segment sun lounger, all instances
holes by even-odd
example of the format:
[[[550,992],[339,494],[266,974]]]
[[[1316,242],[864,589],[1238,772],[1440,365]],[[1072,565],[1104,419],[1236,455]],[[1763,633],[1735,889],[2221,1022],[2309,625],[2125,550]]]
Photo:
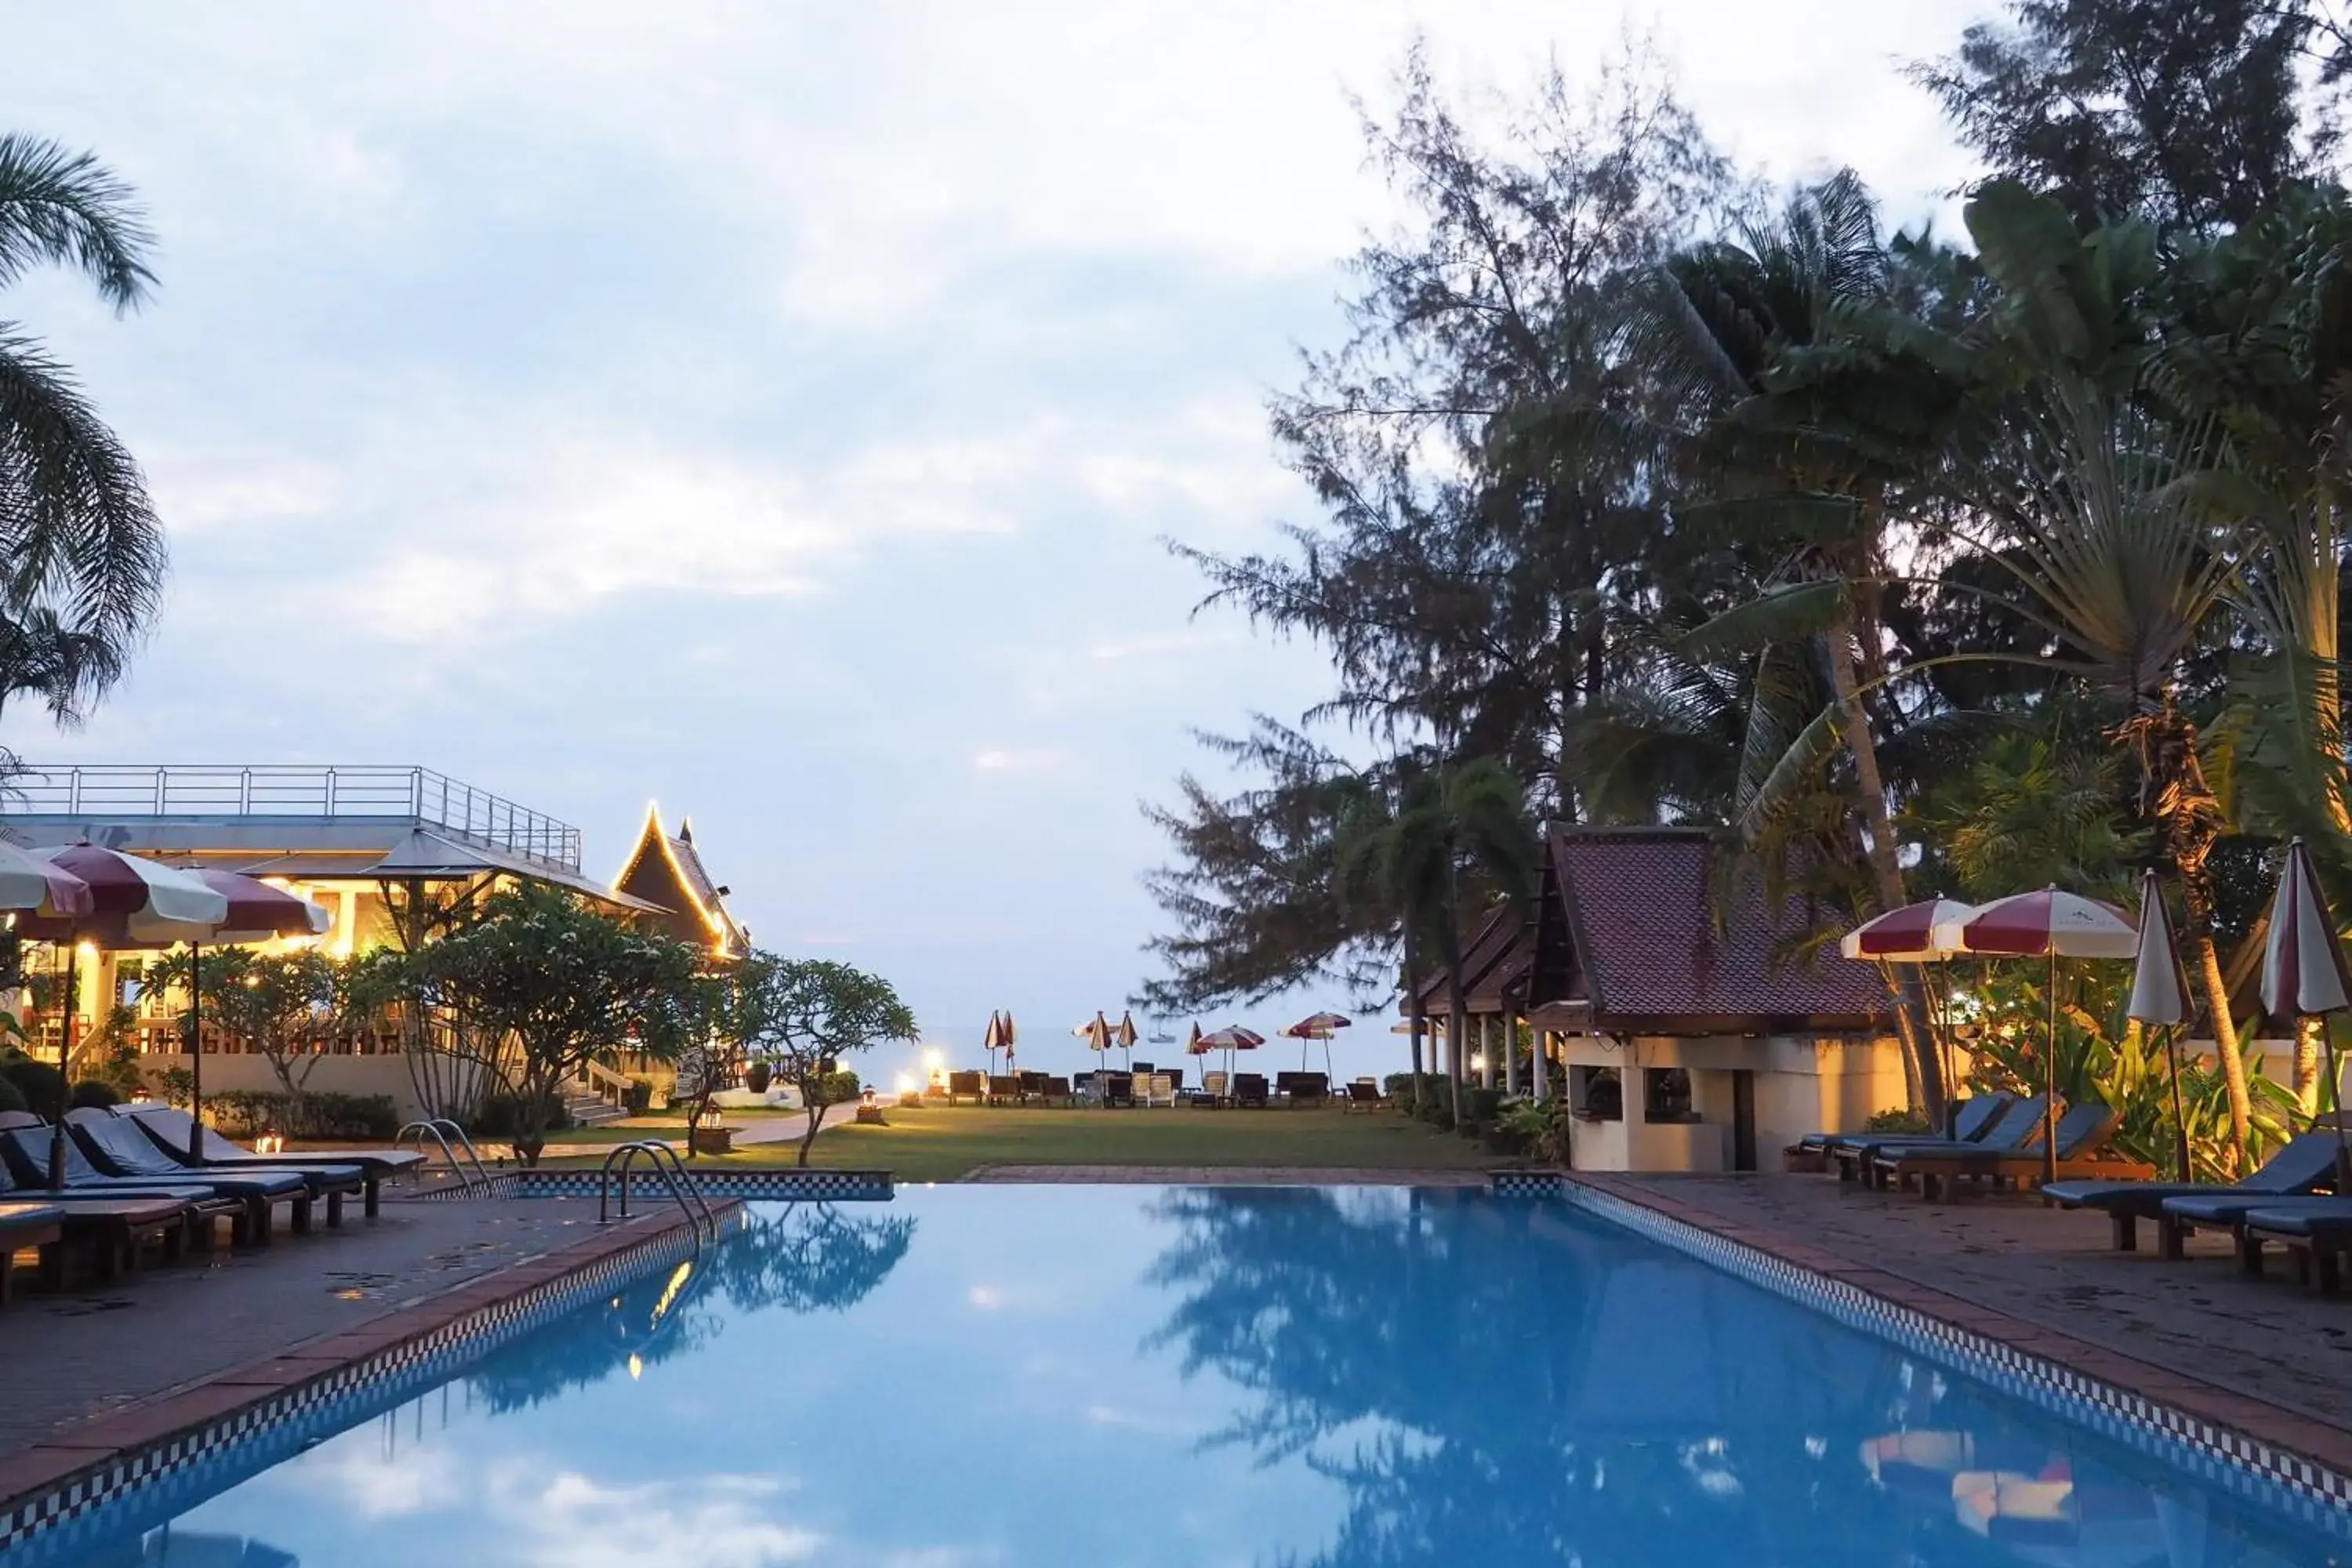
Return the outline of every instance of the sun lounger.
[[[1345,1085],[1345,1098],[1342,1102],[1342,1110],[1360,1110],[1369,1111],[1375,1110],[1381,1104],[1382,1097],[1378,1084],[1371,1080],[1360,1079]]]
[[[306,1216],[310,1203],[309,1189],[299,1177],[282,1173],[272,1174],[189,1173],[167,1181],[108,1176],[92,1165],[78,1143],[68,1136],[64,1142],[65,1192],[85,1192],[95,1196],[140,1195],[193,1195],[231,1201],[244,1211],[239,1240],[254,1245],[268,1245],[275,1205],[285,1203],[299,1216]],[[46,1188],[53,1136],[49,1128],[0,1130],[0,1160],[5,1160],[19,1184]],[[297,1223],[307,1226],[307,1217],[299,1217]]]
[[[1023,1097],[1019,1077],[1013,1075],[991,1075],[986,1078],[986,1102],[990,1104],[1016,1103]]]
[[[2246,1216],[2257,1210],[2274,1215],[2306,1209],[2324,1212],[2347,1202],[2346,1198],[2331,1194],[2278,1196],[2224,1190],[2164,1199],[2162,1205],[2162,1223],[2177,1226],[2183,1234],[2199,1230],[2222,1230],[2231,1234],[2242,1268],[2251,1275],[2262,1273],[2261,1239],[2248,1237],[2245,1226]]]
[[[2261,1271],[2263,1244],[2273,1243],[2286,1247],[2297,1260],[2298,1271],[2307,1282],[2315,1281],[2323,1294],[2336,1294],[2342,1281],[2341,1257],[2352,1247],[2352,1196],[2305,1200],[2291,1206],[2256,1208],[2244,1213],[2241,1226],[2243,1240],[2240,1255],[2251,1272]]]
[[[1878,1132],[1822,1132],[1808,1134],[1784,1149],[1784,1169],[1792,1172],[1816,1173],[1827,1170],[1832,1148],[1873,1143],[1905,1135]],[[2004,1091],[1994,1091],[1966,1099],[1953,1112],[1953,1141],[1974,1142],[1990,1131],[2002,1110],[2015,1102],[2015,1097]],[[1935,1134],[1919,1134],[1931,1139]]]
[[[1982,1149],[2013,1152],[2026,1147],[2041,1132],[2045,1098],[2039,1096],[2024,1100],[2012,1100],[1999,1110],[1976,1139],[1965,1142],[1895,1134],[1839,1139],[1828,1145],[1828,1152],[1842,1182],[1875,1182],[1874,1163],[1880,1155],[1901,1150],[1940,1151]]]
[[[985,1103],[988,1089],[987,1075],[981,1070],[950,1071],[947,1077],[947,1099],[950,1107],[966,1097],[977,1103]]]
[[[2255,1172],[2234,1184],[2072,1181],[2049,1184],[2042,1191],[2066,1208],[2091,1207],[2108,1213],[2113,1223],[2115,1248],[2125,1251],[2136,1250],[2137,1221],[2146,1219],[2158,1225],[2160,1255],[2170,1260],[2183,1257],[2184,1230],[2179,1223],[2167,1220],[2163,1208],[2168,1198],[2212,1195],[2292,1196],[2309,1194],[2333,1183],[2337,1155],[2337,1137],[2332,1131],[2303,1134],[2289,1142]]]
[[[1269,1102],[1269,1089],[1267,1080],[1263,1075],[1252,1073],[1238,1073],[1234,1078],[1233,1102],[1235,1106],[1265,1108]]]
[[[379,1213],[381,1184],[391,1177],[415,1172],[425,1164],[427,1157],[419,1151],[389,1149],[320,1150],[267,1156],[244,1149],[208,1126],[200,1131],[201,1164],[190,1168],[234,1170],[248,1166],[284,1169],[358,1167],[363,1173],[363,1213],[372,1218]],[[131,1123],[169,1154],[184,1163],[193,1121],[187,1111],[159,1105],[116,1107],[115,1114]]]
[[[2154,1167],[2114,1154],[2105,1145],[2121,1121],[2120,1112],[2095,1100],[2069,1107],[2057,1123],[2054,1163],[2046,1161],[2038,1139],[2024,1150],[2006,1151],[1958,1145],[1933,1148],[1916,1146],[1890,1150],[1873,1159],[1873,1167],[1882,1184],[1902,1184],[1916,1176],[1927,1199],[1958,1194],[1964,1182],[1969,1188],[1987,1183],[2032,1181],[2053,1163],[2058,1174],[2121,1180],[2152,1178]]]
[[[296,1233],[307,1232],[314,1205],[324,1198],[329,1226],[341,1225],[345,1196],[364,1192],[365,1173],[355,1164],[299,1167],[240,1164],[233,1170],[190,1167],[152,1142],[127,1120],[102,1110],[86,1109],[68,1112],[66,1125],[91,1163],[103,1174],[122,1178],[213,1181],[223,1178],[273,1180],[289,1176],[303,1184],[310,1201],[296,1206],[293,1215]]]
[[[248,1215],[242,1201],[192,1188],[119,1190],[101,1194],[81,1190],[51,1191],[21,1184],[7,1161],[0,1161],[0,1200],[33,1202],[64,1210],[63,1247],[83,1247],[94,1252],[100,1276],[109,1279],[123,1266],[136,1267],[138,1246],[148,1239],[160,1240],[168,1258],[176,1258],[190,1240],[208,1247],[214,1220],[226,1215],[237,1228],[235,1239],[241,1239]],[[43,1270],[53,1288],[64,1281],[63,1254],[43,1253]]]
[[[0,1308],[5,1308],[12,1299],[14,1278],[13,1254],[29,1248],[46,1253],[62,1240],[65,1212],[63,1205],[31,1202],[0,1202]]]

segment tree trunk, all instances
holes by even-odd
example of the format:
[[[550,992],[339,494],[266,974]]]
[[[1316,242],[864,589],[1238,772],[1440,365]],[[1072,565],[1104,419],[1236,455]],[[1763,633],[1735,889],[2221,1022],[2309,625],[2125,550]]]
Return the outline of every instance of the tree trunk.
[[[1423,1058],[1423,1019],[1419,998],[1419,979],[1413,924],[1409,912],[1403,925],[1403,955],[1411,1066],[1410,1107],[1417,1114],[1421,1107],[1421,1086]]]
[[[2322,1016],[2307,1016],[2298,1018],[2296,1044],[2294,1063],[2294,1089],[2302,1116],[2307,1121],[2318,1115],[2323,1075],[2321,1066],[2326,1023]]]
[[[1827,634],[1829,673],[1840,711],[1843,740],[1853,761],[1867,832],[1873,889],[1879,914],[1893,910],[1908,902],[1891,812],[1866,710],[1860,695],[1853,659],[1855,629],[1852,616],[1843,615]],[[1906,1079],[1918,1086],[1918,1107],[1933,1128],[1946,1126],[1946,1090],[1923,989],[1913,973],[1897,986],[1898,1032],[1907,1068]]]
[[[827,1104],[813,1102],[807,1091],[803,1089],[803,1098],[809,1120],[798,1149],[797,1166],[804,1170],[808,1165],[813,1143],[829,1108]]]
[[[1449,866],[1448,908],[1444,912],[1441,938],[1449,994],[1449,1009],[1445,1055],[1452,1113],[1456,1129],[1463,1126],[1463,1044],[1467,1026],[1465,977],[1461,949],[1458,894],[1455,879]]]
[[[2204,988],[2213,1033],[2227,1087],[2231,1125],[2231,1146],[2228,1170],[2233,1175],[2244,1167],[2250,1133],[2251,1104],[2245,1064],[2235,1032],[2222,969],[2209,925],[2198,921],[2200,927],[2189,938],[2192,956]],[[2193,892],[2187,900],[2193,909],[2197,900]]]

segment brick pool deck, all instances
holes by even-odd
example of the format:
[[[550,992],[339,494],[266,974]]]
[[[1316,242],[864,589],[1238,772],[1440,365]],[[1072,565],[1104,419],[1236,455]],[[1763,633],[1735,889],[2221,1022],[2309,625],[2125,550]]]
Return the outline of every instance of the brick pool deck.
[[[341,1228],[281,1238],[269,1248],[219,1253],[59,1295],[26,1292],[0,1319],[0,1502],[48,1484],[102,1458],[210,1419],[355,1360],[445,1326],[463,1315],[578,1268],[682,1223],[673,1210],[600,1227],[593,1203],[572,1199],[479,1203],[385,1202],[376,1221],[350,1217]]]
[[[1482,1188],[1487,1184],[1485,1171],[1444,1170],[1423,1171],[1362,1167],[1306,1167],[1035,1165],[1002,1164],[975,1167],[962,1180],[983,1184],[1112,1184],[1199,1185],[1391,1185]]]
[[[2114,1252],[2105,1215],[2045,1208],[2036,1200],[2002,1196],[1929,1204],[1911,1195],[1864,1191],[1822,1175],[1701,1176],[1579,1174],[1575,1179],[1982,1335],[2317,1461],[2341,1473],[2352,1473],[2352,1296],[2330,1298],[2292,1281],[2285,1261],[2274,1258],[2268,1279],[2246,1279],[2235,1268],[2226,1237],[2202,1234],[2181,1263],[2160,1261],[2146,1225],[2139,1253]]]

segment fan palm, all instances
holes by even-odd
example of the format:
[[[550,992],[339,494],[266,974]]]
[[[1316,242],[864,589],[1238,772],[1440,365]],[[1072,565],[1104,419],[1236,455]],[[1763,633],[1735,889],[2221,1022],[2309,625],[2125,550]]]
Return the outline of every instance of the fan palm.
[[[113,682],[157,605],[165,567],[164,539],[136,463],[64,367],[15,321],[0,320],[0,654],[28,656],[0,668],[0,695],[37,692],[60,717],[72,718]],[[92,158],[33,137],[0,134],[0,289],[37,266],[55,265],[80,272],[119,313],[142,303],[153,282],[146,259],[152,243],[129,186]]]
[[[1464,1046],[1468,1027],[1463,943],[1465,877],[1486,883],[1516,903],[1533,891],[1538,852],[1519,778],[1498,763],[1481,758],[1449,768],[1405,773],[1394,805],[1369,804],[1351,826],[1339,857],[1341,887],[1379,897],[1400,915],[1407,949],[1407,985],[1418,981],[1411,960],[1418,932],[1434,941],[1447,980],[1449,1005],[1446,1063],[1454,1115],[1461,1120]]]

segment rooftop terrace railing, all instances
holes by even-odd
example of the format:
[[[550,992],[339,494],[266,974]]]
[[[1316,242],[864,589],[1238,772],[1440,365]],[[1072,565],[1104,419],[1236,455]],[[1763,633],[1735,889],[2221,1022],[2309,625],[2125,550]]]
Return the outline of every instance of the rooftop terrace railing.
[[[423,767],[298,765],[206,766],[89,765],[59,768],[28,767],[0,784],[0,816],[80,821],[99,818],[233,821],[238,818],[413,822],[576,872],[581,868],[582,839],[579,828]]]

